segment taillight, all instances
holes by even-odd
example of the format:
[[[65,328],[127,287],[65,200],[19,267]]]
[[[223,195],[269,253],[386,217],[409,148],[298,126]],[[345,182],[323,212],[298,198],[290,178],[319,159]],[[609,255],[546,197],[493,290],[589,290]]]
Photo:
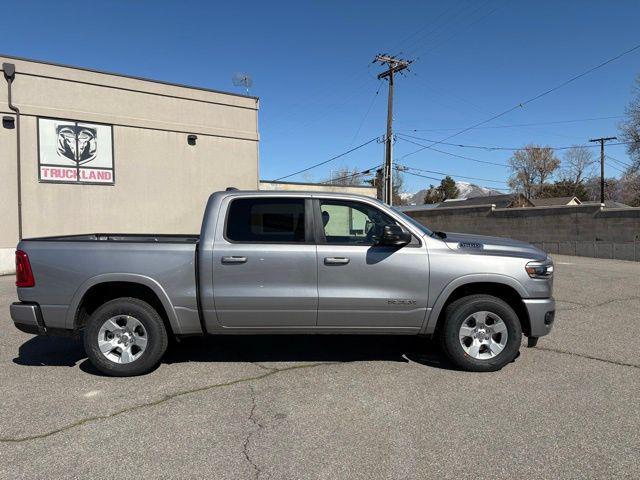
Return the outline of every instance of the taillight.
[[[16,287],[31,287],[35,286],[35,281],[29,260],[27,253],[18,249],[15,253],[16,269]]]

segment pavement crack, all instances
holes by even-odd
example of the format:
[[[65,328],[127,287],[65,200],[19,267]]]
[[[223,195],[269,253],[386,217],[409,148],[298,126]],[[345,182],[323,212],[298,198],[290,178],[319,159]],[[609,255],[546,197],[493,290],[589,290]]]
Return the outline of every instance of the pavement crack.
[[[273,372],[278,370],[277,368],[269,367],[257,362],[249,362],[252,364],[264,370]]]
[[[253,425],[254,429],[247,434],[243,444],[243,454],[248,463],[250,464],[254,472],[254,479],[258,480],[261,472],[259,467],[252,458],[249,452],[249,445],[252,437],[265,427],[257,420],[255,415],[256,405],[256,401],[255,392],[253,386],[249,385],[252,403],[248,419]]]
[[[536,346],[535,349],[538,350],[546,351],[560,354],[573,356],[602,362],[618,366],[630,367],[640,369],[639,365],[612,360],[610,360],[598,357],[567,351],[553,348]]]
[[[294,370],[307,369],[323,366],[340,364],[345,362],[317,362],[319,363],[295,365],[279,369],[271,369],[261,374],[237,379],[221,383],[218,383],[167,394],[160,398],[152,401],[127,407],[109,414],[92,416],[81,419],[63,426],[43,433],[20,437],[0,437],[0,443],[21,443],[39,439],[43,439],[59,433],[65,432],[92,422],[110,419],[128,413],[160,405],[168,401],[179,397],[211,390],[264,379],[273,375]]]
[[[636,296],[632,296],[630,297],[611,299],[594,305],[589,306],[593,308],[604,306],[613,303],[618,302],[622,302],[634,300],[640,300],[640,297]]]
[[[572,305],[575,305],[576,307],[568,309],[569,310],[575,310],[581,308],[589,307],[590,305],[573,301],[572,301],[556,298],[557,303],[564,303]]]
[[[593,304],[586,304],[573,301],[564,300],[562,299],[556,298],[557,302],[570,304],[573,305],[577,305],[577,307],[568,309],[566,310],[576,310],[586,308],[597,308],[613,303],[618,302],[622,302],[634,300],[640,300],[640,296],[633,296],[629,297],[610,299],[599,303]]]

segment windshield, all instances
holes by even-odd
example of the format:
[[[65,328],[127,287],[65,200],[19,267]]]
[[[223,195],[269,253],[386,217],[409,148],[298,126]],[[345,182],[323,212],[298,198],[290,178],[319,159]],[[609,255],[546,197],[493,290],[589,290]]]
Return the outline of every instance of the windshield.
[[[402,216],[404,220],[410,223],[414,226],[419,229],[426,234],[432,236],[433,232],[413,218],[409,216],[408,215],[397,208],[396,207],[392,207],[396,212]]]

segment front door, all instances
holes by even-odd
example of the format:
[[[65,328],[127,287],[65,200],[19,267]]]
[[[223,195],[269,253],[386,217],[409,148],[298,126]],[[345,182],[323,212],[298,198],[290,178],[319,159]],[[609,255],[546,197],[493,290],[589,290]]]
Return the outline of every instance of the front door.
[[[421,327],[426,314],[429,274],[428,256],[424,245],[416,237],[409,245],[399,248],[376,245],[385,225],[400,223],[371,203],[350,200],[320,199],[314,201],[318,241],[318,288],[319,296],[318,327],[416,328]]]
[[[226,327],[312,327],[316,325],[318,300],[317,283],[316,248],[312,234],[311,200],[300,197],[267,197],[248,196],[230,199],[226,217],[219,220],[213,252],[213,284],[215,307],[219,324]]]

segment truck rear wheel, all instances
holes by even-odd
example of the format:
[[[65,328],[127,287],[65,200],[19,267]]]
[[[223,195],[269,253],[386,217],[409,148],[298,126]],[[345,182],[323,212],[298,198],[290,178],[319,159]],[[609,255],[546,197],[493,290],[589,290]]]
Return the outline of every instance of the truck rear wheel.
[[[84,345],[88,358],[97,369],[110,376],[133,376],[146,373],[153,369],[159,362],[166,350],[168,342],[167,333],[163,322],[156,310],[147,303],[139,299],[124,297],[106,302],[91,315],[84,331]]]
[[[445,353],[452,362],[464,370],[473,371],[496,371],[515,359],[518,353],[522,336],[521,324],[515,312],[507,303],[500,299],[489,295],[471,295],[457,300],[448,306],[445,315],[445,322],[441,331],[441,340]]]

